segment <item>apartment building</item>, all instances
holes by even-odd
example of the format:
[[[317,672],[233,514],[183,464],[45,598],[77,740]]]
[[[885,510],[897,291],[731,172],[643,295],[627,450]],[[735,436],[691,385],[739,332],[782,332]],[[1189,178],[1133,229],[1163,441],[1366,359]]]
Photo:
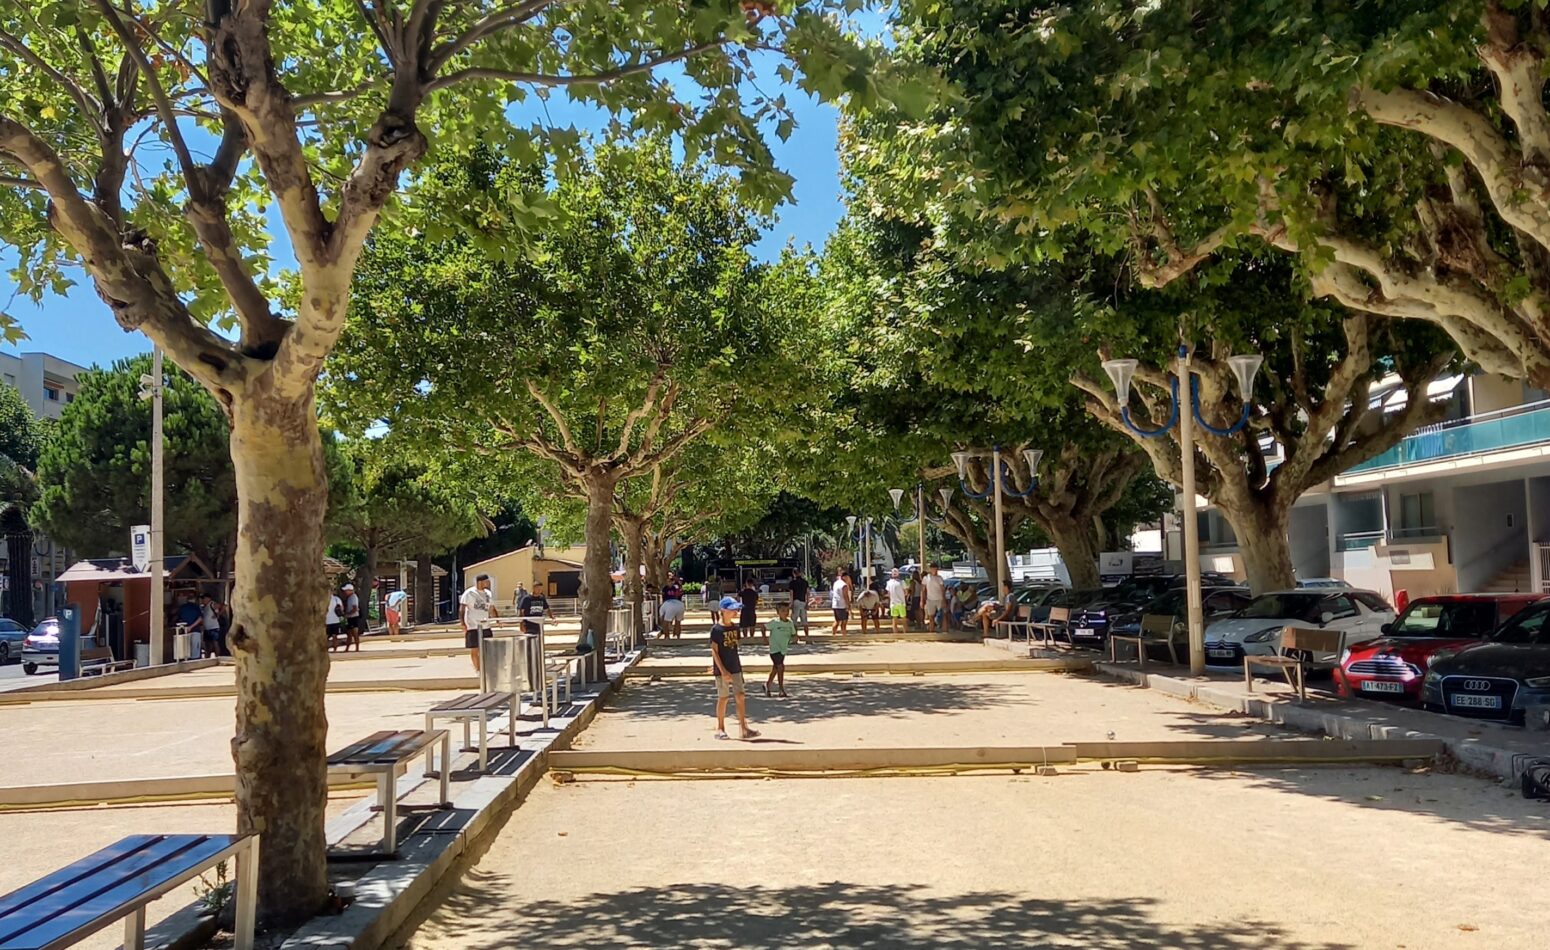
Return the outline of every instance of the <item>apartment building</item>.
[[[66,405],[74,399],[78,390],[77,377],[86,368],[40,351],[15,354],[0,352],[0,382],[18,390],[29,407],[41,418],[58,418]]]
[[[1294,564],[1298,577],[1334,576],[1390,596],[1403,589],[1409,596],[1466,591],[1550,591],[1550,395],[1519,381],[1488,375],[1441,378],[1429,386],[1428,398],[1449,403],[1445,420],[1419,429],[1390,450],[1347,471],[1304,496],[1294,508],[1289,533]],[[1242,561],[1232,529],[1216,510],[1202,505],[1199,511],[1202,567],[1242,576]],[[1403,407],[1403,390],[1379,386],[1373,395],[1374,407],[1392,411]]]

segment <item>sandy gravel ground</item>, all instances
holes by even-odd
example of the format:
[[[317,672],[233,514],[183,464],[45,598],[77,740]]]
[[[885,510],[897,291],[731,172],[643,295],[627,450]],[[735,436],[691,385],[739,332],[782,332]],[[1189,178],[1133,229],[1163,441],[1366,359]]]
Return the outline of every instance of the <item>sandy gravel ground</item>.
[[[1034,672],[1022,673],[927,676],[889,675],[788,677],[789,700],[763,697],[763,677],[749,678],[749,718],[769,747],[790,748],[805,744],[816,748],[1029,745],[1082,741],[1221,738],[1234,739],[1266,735],[1294,736],[1240,715],[1182,701],[1157,692],[1089,677]],[[713,739],[715,690],[710,676],[649,681],[631,680],[574,744],[579,749],[704,749],[729,745]]]
[[[910,663],[938,661],[969,662],[981,661],[990,664],[1004,664],[1014,659],[1007,651],[978,643],[949,643],[922,641],[873,642],[854,643],[838,641],[797,644],[787,659],[788,675],[799,675],[804,662],[841,663],[849,661],[862,662]],[[639,670],[645,673],[658,669],[710,668],[709,641],[674,641],[665,647],[653,644],[651,654],[643,660]],[[769,668],[768,648],[761,640],[744,641],[739,648],[745,667]]]
[[[1087,771],[1047,779],[1020,777],[703,781],[586,781],[561,788],[543,782],[486,851],[426,901],[427,910],[389,944],[419,950],[491,950],[508,947],[920,947],[1245,948],[1280,950],[1359,948],[1514,950],[1544,947],[1550,900],[1541,870],[1550,841],[1550,811],[1470,778],[1374,768],[1225,772],[1149,770],[1134,774]]]
[[[226,773],[233,770],[229,743],[234,731],[234,701],[230,698],[203,699],[54,702],[0,708],[0,728],[7,737],[7,754],[0,758],[0,786]],[[424,711],[438,702],[461,694],[457,691],[337,693],[327,695],[330,748],[341,747],[378,730],[424,728]]]

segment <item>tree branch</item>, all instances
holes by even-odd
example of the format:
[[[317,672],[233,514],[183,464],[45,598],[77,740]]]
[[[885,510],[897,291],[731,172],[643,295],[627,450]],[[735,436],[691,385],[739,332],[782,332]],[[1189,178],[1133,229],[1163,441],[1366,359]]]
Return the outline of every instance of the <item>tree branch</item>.
[[[586,75],[560,75],[512,71],[490,67],[470,67],[450,73],[431,82],[425,90],[428,94],[464,81],[491,79],[506,82],[552,87],[601,84],[639,74],[650,72],[660,66],[686,59],[703,52],[722,46],[727,40],[723,38],[697,44],[669,54],[663,54],[629,65]]]
[[[532,20],[553,4],[554,0],[526,0],[511,7],[493,11],[477,22],[462,34],[444,44],[431,56],[429,64],[431,73],[439,72],[449,60],[468,49],[485,37]]]
[[[579,462],[583,455],[579,449],[572,435],[570,428],[563,415],[537,384],[531,378],[523,381],[529,392],[541,405],[554,423],[561,436],[564,450]]]

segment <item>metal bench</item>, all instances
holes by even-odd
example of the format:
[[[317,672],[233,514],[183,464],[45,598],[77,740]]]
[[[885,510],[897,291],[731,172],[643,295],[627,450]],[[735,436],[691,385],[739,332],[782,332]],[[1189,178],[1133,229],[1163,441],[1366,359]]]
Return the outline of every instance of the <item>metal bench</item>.
[[[406,730],[377,732],[329,756],[327,762],[328,775],[357,779],[373,776],[377,779],[379,806],[384,818],[383,852],[391,857],[397,850],[397,820],[400,807],[407,811],[449,807],[450,737],[445,730]],[[400,806],[397,801],[397,779],[407,768],[409,762],[422,753],[426,758],[426,776],[436,773],[434,752],[438,742],[441,749],[440,796],[437,804],[432,806]]]
[[[258,876],[259,836],[251,834],[238,835],[134,835],[126,838],[52,874],[0,898],[0,946],[8,950],[51,950],[72,945],[120,920],[124,920],[124,950],[139,950],[144,946],[145,906],[230,858],[235,858],[235,950],[249,950],[253,945]]]
[[[82,648],[80,656],[80,672],[82,676],[95,675],[135,668],[134,660],[116,660],[110,647]]]
[[[479,740],[478,747],[480,772],[488,769],[488,726],[491,715],[501,710],[508,711],[509,723],[507,732],[510,745],[516,747],[516,724],[520,705],[514,692],[487,692],[466,694],[434,706],[425,714],[426,732],[433,731],[437,719],[449,719],[462,722],[463,728],[463,746],[469,746],[471,724],[477,720],[479,728]]]
[[[994,623],[997,628],[1006,628],[1009,648],[1015,641],[1016,632],[1021,629],[1031,648],[1032,644],[1031,615],[1030,608],[1026,605],[1017,605],[1013,620],[999,620]]]
[[[1070,609],[1066,607],[1053,607],[1044,621],[1031,622],[1029,626],[1031,631],[1038,631],[1041,644],[1055,645],[1057,636],[1063,633],[1070,646],[1075,647],[1070,621]]]
[[[1313,654],[1337,654],[1345,648],[1345,631],[1300,628],[1288,626],[1282,630],[1279,642],[1281,656],[1245,655],[1243,663],[1246,690],[1253,692],[1253,679],[1252,670],[1254,666],[1279,668],[1289,684],[1295,688],[1300,701],[1306,699],[1306,678],[1307,668]]]
[[[1138,633],[1134,635],[1109,634],[1110,660],[1117,660],[1116,642],[1126,642],[1135,643],[1139,668],[1144,669],[1146,664],[1146,646],[1150,643],[1162,643],[1167,646],[1173,664],[1179,664],[1176,645],[1181,637],[1187,640],[1187,628],[1172,615],[1144,615]]]
[[[573,681],[577,674],[578,667],[589,659],[589,654],[556,654],[545,657],[544,664],[548,689],[552,691],[552,709],[557,712],[559,708],[561,682],[564,687],[564,700],[567,706],[571,703]],[[548,704],[548,690],[546,690],[546,704]]]

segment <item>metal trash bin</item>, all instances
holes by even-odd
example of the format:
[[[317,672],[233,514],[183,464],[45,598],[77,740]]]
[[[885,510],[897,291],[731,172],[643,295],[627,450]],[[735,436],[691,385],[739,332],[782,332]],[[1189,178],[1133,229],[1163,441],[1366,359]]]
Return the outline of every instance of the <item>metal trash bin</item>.
[[[497,631],[482,641],[480,657],[480,679],[482,692],[509,692],[520,695],[527,693],[537,694],[541,688],[538,669],[541,665],[533,663],[533,650],[538,638],[515,632]]]

